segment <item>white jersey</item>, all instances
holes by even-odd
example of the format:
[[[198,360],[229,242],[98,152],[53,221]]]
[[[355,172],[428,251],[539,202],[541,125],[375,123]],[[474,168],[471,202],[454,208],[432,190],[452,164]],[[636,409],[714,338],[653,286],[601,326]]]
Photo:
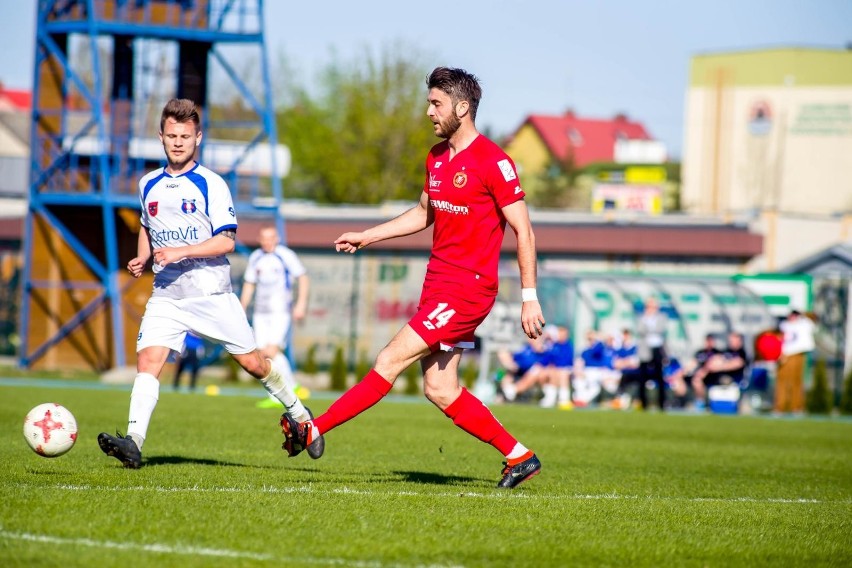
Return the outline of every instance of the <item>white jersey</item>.
[[[254,313],[278,313],[289,312],[292,299],[292,288],[295,280],[306,273],[304,266],[292,250],[282,245],[277,245],[273,252],[267,253],[261,249],[257,249],[250,255],[244,277],[245,282],[255,285],[254,306]]]
[[[806,316],[802,315],[792,320],[786,320],[781,322],[779,327],[783,333],[782,353],[785,355],[794,355],[803,353],[807,353],[815,349],[814,330],[814,323]]]
[[[219,175],[197,163],[189,172],[176,176],[166,173],[165,168],[155,170],[142,177],[139,183],[139,190],[142,209],[141,223],[148,231],[153,248],[175,247],[198,244],[225,230],[237,230],[237,222],[229,187]],[[230,264],[224,255],[214,257],[185,259],[162,267],[154,263],[153,270],[155,274],[153,297],[180,299],[232,292],[230,276]]]

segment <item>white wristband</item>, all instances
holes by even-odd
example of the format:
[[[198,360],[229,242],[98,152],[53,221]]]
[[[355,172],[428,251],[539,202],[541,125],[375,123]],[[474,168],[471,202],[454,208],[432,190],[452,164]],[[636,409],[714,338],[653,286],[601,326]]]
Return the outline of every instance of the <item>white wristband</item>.
[[[537,296],[537,292],[536,288],[522,288],[521,292],[522,298],[522,302],[536,301],[538,300]]]

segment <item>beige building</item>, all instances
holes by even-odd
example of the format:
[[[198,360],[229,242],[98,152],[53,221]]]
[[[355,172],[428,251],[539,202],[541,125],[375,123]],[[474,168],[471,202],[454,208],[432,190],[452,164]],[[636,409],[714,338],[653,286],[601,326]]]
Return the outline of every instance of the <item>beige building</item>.
[[[683,165],[682,206],[687,212],[750,220],[754,229],[766,236],[764,254],[752,260],[750,270],[774,271],[825,248],[852,238],[852,50],[780,48],[765,50],[702,55],[692,58],[686,108],[686,126]]]

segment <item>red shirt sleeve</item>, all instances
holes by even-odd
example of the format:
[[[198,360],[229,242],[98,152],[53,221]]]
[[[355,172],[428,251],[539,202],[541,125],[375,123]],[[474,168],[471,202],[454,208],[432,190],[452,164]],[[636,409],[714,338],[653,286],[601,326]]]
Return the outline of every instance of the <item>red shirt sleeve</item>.
[[[521,188],[515,165],[511,159],[505,153],[495,155],[490,164],[486,164],[488,180],[488,184],[493,193],[498,206],[502,208],[524,198],[525,194]]]

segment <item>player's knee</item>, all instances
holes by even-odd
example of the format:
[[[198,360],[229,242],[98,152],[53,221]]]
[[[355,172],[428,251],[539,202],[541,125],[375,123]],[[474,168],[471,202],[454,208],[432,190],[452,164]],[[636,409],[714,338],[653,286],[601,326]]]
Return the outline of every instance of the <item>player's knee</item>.
[[[239,365],[249,374],[255,378],[265,378],[269,373],[271,366],[261,355],[259,351],[254,352],[246,355],[234,356],[234,358]]]
[[[404,369],[404,368],[398,360],[388,349],[385,349],[380,352],[375,361],[374,368],[382,377],[389,382],[393,383],[399,375]]]
[[[432,384],[425,380],[424,385],[424,394],[427,399],[441,409],[448,407],[451,403],[457,399],[461,391],[459,387],[455,386],[451,386]]]

